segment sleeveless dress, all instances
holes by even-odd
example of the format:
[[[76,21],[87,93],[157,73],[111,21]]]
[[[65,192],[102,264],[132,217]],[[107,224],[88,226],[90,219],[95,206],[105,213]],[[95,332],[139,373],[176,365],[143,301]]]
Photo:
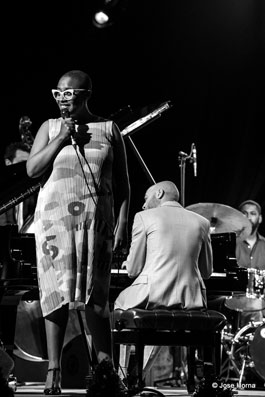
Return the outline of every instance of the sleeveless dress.
[[[108,298],[113,241],[114,215],[112,180],[113,148],[112,121],[102,121],[86,124],[87,144],[74,147],[70,142],[63,147],[57,155],[49,172],[39,192],[34,219],[34,225],[36,245],[38,279],[40,294],[40,303],[44,317],[66,304],[71,303],[70,308],[77,308],[80,303],[85,304],[90,300],[104,313],[108,313]],[[62,119],[49,119],[49,137],[51,141],[59,134]]]

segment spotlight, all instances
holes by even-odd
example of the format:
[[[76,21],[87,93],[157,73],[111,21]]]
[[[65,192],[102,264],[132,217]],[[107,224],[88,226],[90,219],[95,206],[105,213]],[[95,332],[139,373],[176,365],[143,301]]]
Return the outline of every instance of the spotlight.
[[[92,22],[97,28],[105,28],[111,26],[117,19],[125,8],[124,6],[125,0],[104,0],[102,7],[95,12]]]
[[[105,27],[110,24],[110,18],[106,12],[100,10],[95,13],[93,23],[94,21],[94,25],[100,28]]]

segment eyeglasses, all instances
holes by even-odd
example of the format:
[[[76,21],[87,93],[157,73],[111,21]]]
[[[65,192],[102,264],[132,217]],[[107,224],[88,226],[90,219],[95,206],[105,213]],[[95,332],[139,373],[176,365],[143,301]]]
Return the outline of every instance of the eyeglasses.
[[[55,100],[63,100],[61,99],[67,100],[71,100],[76,93],[76,92],[83,91],[90,91],[92,90],[84,89],[68,89],[64,91],[61,91],[56,89],[52,89],[52,94]]]

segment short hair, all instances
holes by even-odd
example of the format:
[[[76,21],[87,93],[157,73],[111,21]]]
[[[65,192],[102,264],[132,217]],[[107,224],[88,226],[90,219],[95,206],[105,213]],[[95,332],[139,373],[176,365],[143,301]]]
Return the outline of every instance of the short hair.
[[[165,180],[167,181],[162,181],[157,183],[154,185],[152,186],[156,189],[155,190],[162,188],[164,192],[166,197],[170,200],[173,200],[178,201],[179,199],[179,191],[176,185],[171,181]]]
[[[92,90],[92,82],[90,77],[87,73],[80,70],[72,70],[65,73],[65,74],[61,76],[60,80],[65,77],[68,77],[74,80],[76,80],[80,83],[80,87],[86,89],[93,91]]]
[[[28,146],[22,142],[12,142],[6,147],[4,155],[4,159],[7,160],[8,158],[12,163],[16,155],[16,151],[19,150],[30,153],[30,150]]]
[[[256,207],[260,215],[262,211],[261,208],[260,204],[253,200],[249,199],[250,200],[246,200],[241,203],[238,208],[241,212],[242,210],[242,208],[246,205],[248,204],[256,206]]]

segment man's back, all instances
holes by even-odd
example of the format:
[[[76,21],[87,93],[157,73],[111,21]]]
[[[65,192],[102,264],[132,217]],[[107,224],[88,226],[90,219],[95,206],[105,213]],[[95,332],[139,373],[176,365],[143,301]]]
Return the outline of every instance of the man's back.
[[[212,255],[209,231],[209,222],[204,218],[183,208],[177,201],[168,201],[157,207],[137,213],[134,221],[132,242],[130,252],[125,264],[130,277],[137,277],[132,285],[120,294],[114,306],[126,309],[130,307],[139,307],[151,309],[160,307],[188,309],[193,308],[205,307],[205,288],[202,278],[208,278],[212,272]]]

